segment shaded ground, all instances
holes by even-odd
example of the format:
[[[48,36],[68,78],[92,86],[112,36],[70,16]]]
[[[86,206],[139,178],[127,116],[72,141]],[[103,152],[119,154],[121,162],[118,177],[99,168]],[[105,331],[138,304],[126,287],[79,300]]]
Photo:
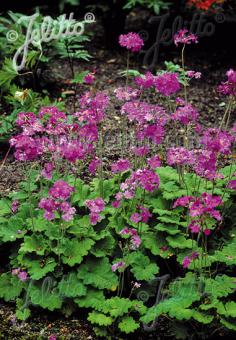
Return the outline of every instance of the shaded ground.
[[[57,340],[70,340],[74,339],[81,340],[98,340],[92,329],[91,325],[85,320],[86,314],[74,315],[67,318],[60,314],[55,312],[38,311],[37,309],[33,310],[32,316],[27,322],[17,322],[14,315],[15,310],[13,306],[5,303],[4,304],[0,302],[0,339],[19,340],[44,340],[49,339],[50,336],[56,336]],[[167,318],[160,318],[156,331],[149,333],[140,330],[130,336],[120,335],[111,336],[111,339],[120,340],[141,340],[145,339],[152,340],[172,340],[176,339],[173,332],[178,330],[175,325]],[[212,329],[205,329],[203,326],[202,329],[195,329],[196,333],[194,339],[214,339],[219,338],[226,339],[234,339],[233,334],[226,333],[220,329],[216,330]],[[170,330],[172,326],[174,330]]]
[[[83,340],[96,339],[96,338],[87,322],[82,320],[75,317],[72,317],[68,319],[60,315],[56,315],[52,313],[42,313],[38,314],[34,313],[33,317],[31,318],[29,322],[17,322],[14,315],[14,307],[4,304],[0,303],[0,339],[9,339],[13,340],[24,339],[48,339],[51,335],[57,336],[57,339],[79,339]]]

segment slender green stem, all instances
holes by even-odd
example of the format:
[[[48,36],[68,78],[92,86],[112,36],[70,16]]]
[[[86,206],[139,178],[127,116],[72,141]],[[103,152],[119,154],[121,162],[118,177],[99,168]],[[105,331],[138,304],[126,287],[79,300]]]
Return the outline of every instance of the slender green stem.
[[[234,174],[232,170],[233,170],[233,164],[235,163],[231,163],[230,166],[229,174],[228,179],[228,184],[229,182],[233,176]],[[224,189],[223,194],[221,198],[223,201],[227,188],[227,184]]]
[[[125,119],[124,115],[122,115],[121,120],[121,151],[122,157],[124,157],[124,145],[126,128]],[[126,77],[126,91],[128,87],[129,77],[129,71],[130,55],[128,50],[127,58],[127,62]]]
[[[126,88],[127,90],[129,79],[129,71],[130,57],[129,51],[128,50],[127,59],[127,67],[126,82]]]
[[[185,187],[187,192],[187,195],[189,195],[189,192],[187,184],[184,177],[184,169],[182,168],[180,168],[180,174],[182,181],[182,185],[183,183]]]
[[[184,53],[185,49],[185,44],[184,44],[182,49],[181,56],[182,66],[184,77],[184,90],[185,100],[187,103],[187,81],[185,71]]]
[[[200,176],[199,180],[196,193],[197,195],[198,196],[201,183],[201,179],[202,180]]]
[[[122,273],[121,279],[121,283],[120,296],[121,297],[123,292],[124,286],[124,270]]]
[[[32,207],[32,200],[31,185],[31,174],[32,166],[29,171],[28,177],[27,182],[28,180],[28,190],[29,204],[29,208],[30,216],[32,223],[33,230],[35,230],[34,219]]]
[[[193,195],[195,195],[196,191],[197,179],[197,177],[198,179],[197,174],[195,174],[195,177],[193,189]]]
[[[227,130],[229,125],[231,114],[231,110],[233,105],[233,101],[231,101],[231,104],[229,109],[228,116],[226,123],[225,129]]]
[[[230,96],[229,101],[224,114],[220,125],[219,129],[222,129],[224,125],[224,123],[226,119],[227,118],[227,122],[226,125],[228,126],[229,121],[230,117],[231,110],[233,102],[232,98]],[[228,119],[227,117],[228,116]]]
[[[99,140],[99,154],[100,162],[99,181],[99,185],[100,197],[103,198],[104,196],[103,178],[103,135],[102,128],[100,129]]]

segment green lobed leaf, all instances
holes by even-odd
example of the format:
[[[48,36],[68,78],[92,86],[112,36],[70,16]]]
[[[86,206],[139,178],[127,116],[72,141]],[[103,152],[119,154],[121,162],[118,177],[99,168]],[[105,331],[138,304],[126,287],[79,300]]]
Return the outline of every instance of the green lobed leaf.
[[[235,265],[236,265],[236,238],[234,235],[231,242],[230,240],[229,243],[225,244],[225,246],[219,251],[220,250],[215,251],[214,256],[214,260],[218,262],[222,262],[228,265],[228,266]]]
[[[4,198],[5,199],[1,199],[0,202],[0,216],[5,216],[9,214],[10,212],[11,214],[11,205],[9,200]]]
[[[71,198],[71,202],[74,204],[79,204],[77,205],[81,207],[85,205],[84,204],[85,200],[89,199],[90,193],[90,186],[86,184],[83,183],[82,180],[80,180],[76,182],[76,187],[75,185],[76,190],[74,194],[73,194]]]
[[[175,235],[180,233],[180,230],[179,230],[177,225],[170,224],[170,225],[168,224],[160,223],[155,226],[155,228],[156,230],[165,232],[171,235]]]
[[[106,314],[110,314],[112,317],[116,317],[121,316],[127,313],[128,313],[129,309],[133,306],[133,304],[131,300],[126,298],[121,298],[117,296],[112,298],[111,298],[104,301],[96,306],[95,309],[102,312]]]
[[[194,309],[190,309],[193,303],[201,299],[201,295],[198,288],[198,282],[194,274],[189,271],[184,278],[180,278],[171,283],[169,289],[169,297],[162,301],[156,306],[149,308],[147,312],[141,319],[143,322],[148,323],[154,321],[157,316],[164,314],[168,314],[172,318],[179,320],[188,320],[194,317],[194,316],[200,318],[200,315],[196,313]]]
[[[230,301],[223,305],[224,304],[218,305],[217,312],[220,314],[225,316],[226,317],[235,317],[236,319],[236,303],[234,301]]]
[[[78,272],[78,278],[82,280],[83,280],[84,284],[87,285],[91,285],[97,288],[102,289],[113,289],[117,286],[118,282],[117,276],[113,273],[111,269],[111,265],[109,262],[108,258],[104,257],[105,258],[101,258],[87,259],[85,263],[80,266]]]
[[[0,275],[0,297],[4,299],[6,301],[11,301],[13,300],[21,294],[22,290],[25,286],[25,283],[19,280],[20,279],[16,276],[14,276],[10,273],[4,273]]]
[[[71,272],[65,276],[63,276],[62,280],[58,283],[59,293],[62,295],[60,296],[70,297],[85,296],[86,294],[87,289],[86,288],[83,284],[81,280],[78,279],[77,274],[76,272]]]
[[[44,259],[46,258],[40,258],[37,260],[32,258],[28,256],[21,256],[23,257],[18,256],[19,263],[23,266],[26,267],[31,279],[36,280],[38,280],[46,276],[47,273],[53,272],[57,264],[53,258],[51,257]]]
[[[22,219],[15,216],[12,217],[4,223],[2,224],[0,224],[0,240],[1,238],[3,242],[8,242],[8,241],[12,242],[16,240],[17,239],[23,238],[25,233],[23,230],[24,230],[23,224],[23,220]]]
[[[227,328],[231,330],[236,331],[236,324],[234,320],[232,323],[232,321],[224,319],[225,318],[221,318],[220,320],[221,324],[225,326]]]
[[[75,302],[79,307],[84,308],[82,307],[89,308],[95,308],[104,301],[105,301],[105,298],[102,290],[100,290],[87,286],[87,291],[85,296],[80,296],[75,299]]]
[[[43,285],[41,286],[32,284],[29,289],[29,294],[31,301],[34,305],[38,305],[51,311],[61,308],[63,302],[59,292],[57,288],[45,287],[47,288],[43,289]]]
[[[139,327],[139,323],[136,322],[133,317],[129,316],[127,316],[121,319],[123,320],[119,322],[118,326],[121,331],[127,334],[131,333],[138,329]]]
[[[191,249],[193,244],[193,241],[191,239],[187,239],[182,235],[175,236],[177,235],[173,236],[168,236],[166,239],[169,245],[173,248],[185,249],[186,248]]]
[[[20,250],[19,248],[19,253],[21,253],[25,254],[34,252],[38,255],[43,255],[48,248],[48,243],[46,239],[41,234],[37,235],[38,234],[34,234],[30,236],[25,236],[24,241],[21,245]]]
[[[25,304],[23,299],[17,299],[16,302],[17,309],[16,310],[16,315],[17,319],[24,321],[29,318],[29,317],[31,313],[29,308],[25,307],[24,308],[24,303]]]
[[[68,228],[67,231],[68,233],[76,235],[78,237],[87,236],[91,236],[91,232],[92,234],[90,219],[88,215],[86,215],[81,218],[77,219],[74,219],[74,221],[73,225]]]
[[[156,171],[160,178],[161,182],[166,182],[173,181],[178,183],[179,179],[178,173],[177,172],[174,168],[167,166],[163,167],[158,167]]]
[[[148,280],[146,281],[153,279],[158,272],[159,272],[159,269],[156,263],[151,263],[149,257],[144,255],[140,252],[134,252],[129,255],[129,264],[131,264],[131,271],[134,275],[137,280]]]
[[[115,242],[114,238],[110,235],[105,236],[104,234],[104,237],[97,241],[90,251],[95,257],[103,257],[107,255],[111,255],[115,244]]]
[[[227,276],[228,275],[217,275],[214,280],[210,278],[205,281],[205,287],[204,291],[215,298],[225,297],[234,292],[235,286],[235,278]]]
[[[112,324],[113,323],[113,319],[109,316],[104,315],[104,314],[93,311],[94,312],[90,312],[88,316],[88,320],[93,324],[97,324],[101,326],[108,326]]]
[[[72,267],[76,264],[80,264],[83,260],[83,257],[88,254],[89,251],[95,242],[91,239],[87,239],[81,240],[79,241],[75,239],[70,240],[66,240],[66,242],[63,253],[62,259],[63,263],[67,264]]]

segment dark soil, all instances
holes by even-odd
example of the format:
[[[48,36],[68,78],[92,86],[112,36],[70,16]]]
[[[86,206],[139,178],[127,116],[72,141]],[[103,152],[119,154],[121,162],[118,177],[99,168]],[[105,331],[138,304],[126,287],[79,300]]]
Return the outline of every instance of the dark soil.
[[[94,333],[90,324],[86,320],[86,313],[80,312],[80,315],[74,314],[70,317],[66,317],[58,313],[47,312],[34,308],[32,311],[32,316],[28,321],[22,322],[17,321],[14,313],[15,309],[13,305],[0,302],[0,339],[19,340],[45,340],[50,338],[50,336],[55,336],[57,340],[70,340],[74,339],[83,340],[97,340],[98,338]],[[176,339],[173,332],[177,330],[178,325],[173,323],[170,319],[164,317],[159,319],[156,331],[148,333],[141,330],[129,336],[113,334],[109,339],[120,340],[145,340],[172,340]],[[196,329],[193,323],[189,330],[192,336],[194,331],[195,333],[193,339],[234,339],[233,334],[224,332],[220,327],[218,330],[201,328],[203,329]]]
[[[189,99],[199,110],[201,123],[206,126],[218,126],[224,111],[224,107],[218,105],[224,101],[216,91],[216,86],[225,79],[225,74],[228,69],[236,66],[235,52],[233,52],[231,46],[227,46],[223,49],[219,48],[216,37],[211,37],[217,41],[209,50],[207,46],[208,42],[204,40],[203,47],[199,46],[187,49],[187,58],[186,63],[189,69],[202,72],[203,76],[201,80],[195,80],[189,90]],[[84,318],[78,315],[67,318],[55,313],[50,313],[40,310],[35,310],[32,318],[27,322],[19,323],[14,319],[14,306],[0,303],[0,339],[46,339],[51,335],[56,335],[58,339],[97,339]],[[124,51],[107,50],[102,43],[102,30],[99,24],[95,28],[96,35],[92,44],[87,46],[93,58],[89,63],[77,62],[75,68],[76,73],[85,69],[92,71],[96,70],[96,89],[108,91],[108,95],[113,93],[115,88],[124,85],[124,80],[118,73],[126,69],[126,57]],[[1,195],[7,195],[10,191],[18,189],[18,184],[24,177],[24,167],[15,162],[11,150],[6,160],[4,159],[9,147],[7,143],[0,145],[0,189]],[[68,80],[72,77],[67,62],[54,61],[56,62],[49,66],[48,74],[54,87],[54,93],[62,94],[73,90]],[[160,322],[157,333],[150,335],[138,332],[132,339],[175,339],[168,330],[168,323],[165,319]],[[120,126],[119,105],[115,103],[117,110],[108,112],[105,129],[112,136],[120,134]],[[162,68],[164,60],[172,60],[176,63],[180,63],[180,51],[174,50],[173,45],[171,50],[161,46],[160,62],[156,68]],[[106,157],[103,162],[107,164],[112,160],[118,158],[120,154],[120,146],[109,138],[105,148]],[[143,13],[141,18],[132,14],[128,26],[138,32],[146,21],[147,13]],[[138,57],[132,60],[132,69],[138,69],[144,72],[141,58]],[[67,95],[66,104],[68,112],[73,113],[74,96]],[[77,89],[77,96],[74,100],[77,108],[79,96],[88,87],[82,86]],[[224,334],[216,332],[213,337],[221,336],[224,338]],[[199,339],[203,338],[199,334]]]
[[[0,339],[47,339],[53,335],[58,339],[63,340],[75,339],[86,340],[93,340],[97,339],[96,335],[93,332],[91,326],[87,322],[83,320],[83,315],[77,316],[76,315],[66,318],[60,314],[50,313],[42,313],[39,311],[35,310],[32,316],[28,322],[17,322],[14,313],[14,307],[12,306],[0,303]],[[146,339],[153,339],[157,340],[166,339],[174,339],[167,327],[165,319],[160,321],[158,328],[158,332],[150,333],[150,334],[139,332],[134,335],[137,340]],[[131,339],[132,337],[119,337],[111,339]]]
[[[87,322],[77,318],[78,317],[71,317],[67,319],[61,315],[57,315],[38,311],[34,311],[32,318],[27,322],[18,322],[15,317],[14,312],[14,307],[12,306],[0,303],[0,339],[47,339],[51,336],[55,336],[59,339],[79,339],[83,340],[96,339],[96,338]]]

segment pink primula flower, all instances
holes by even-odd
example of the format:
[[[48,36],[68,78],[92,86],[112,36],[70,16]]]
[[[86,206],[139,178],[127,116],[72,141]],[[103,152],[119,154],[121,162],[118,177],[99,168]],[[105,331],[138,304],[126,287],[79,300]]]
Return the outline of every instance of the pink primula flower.
[[[120,46],[125,47],[133,52],[139,52],[144,44],[144,43],[143,39],[138,35],[140,34],[130,32],[130,33],[124,35],[120,35],[119,40],[119,42]]]

